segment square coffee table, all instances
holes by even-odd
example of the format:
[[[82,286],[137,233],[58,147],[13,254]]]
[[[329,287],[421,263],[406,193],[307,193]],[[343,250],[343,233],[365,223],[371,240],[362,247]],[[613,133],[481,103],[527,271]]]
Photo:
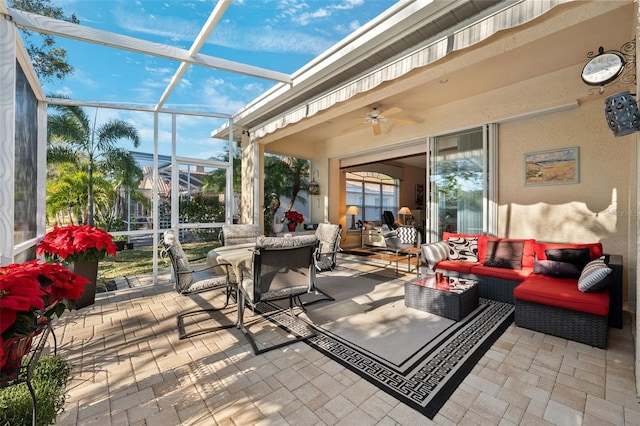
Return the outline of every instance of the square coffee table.
[[[417,309],[450,319],[458,321],[464,318],[479,306],[479,293],[478,282],[474,280],[465,279],[454,277],[449,277],[449,283],[437,283],[434,275],[429,275],[405,283],[405,306]]]

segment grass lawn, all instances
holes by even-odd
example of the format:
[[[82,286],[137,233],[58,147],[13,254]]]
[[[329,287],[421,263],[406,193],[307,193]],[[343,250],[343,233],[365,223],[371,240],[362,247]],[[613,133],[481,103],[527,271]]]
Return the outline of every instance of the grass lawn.
[[[141,247],[130,250],[119,251],[116,257],[108,256],[103,260],[99,264],[97,284],[97,292],[101,292],[115,290],[115,279],[123,276],[149,273],[153,273],[153,247]],[[205,242],[189,243],[182,244],[183,248],[189,259],[193,259],[206,257],[208,251],[220,245],[218,241],[209,241]],[[159,249],[159,269],[170,266],[162,258]]]

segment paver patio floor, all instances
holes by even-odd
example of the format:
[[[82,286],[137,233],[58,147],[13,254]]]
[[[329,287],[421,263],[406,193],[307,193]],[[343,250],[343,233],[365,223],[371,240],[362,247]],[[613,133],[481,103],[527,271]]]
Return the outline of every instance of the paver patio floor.
[[[640,425],[640,405],[636,396],[631,316],[627,313],[623,330],[610,329],[608,349],[604,350],[516,327],[511,325],[479,362],[432,421],[377,388],[351,371],[302,342],[255,357],[246,338],[235,327],[183,340],[177,338],[176,317],[178,313],[221,302],[220,296],[211,292],[189,297],[175,295],[165,273],[162,285],[136,287],[98,295],[95,305],[65,315],[55,325],[59,353],[72,362],[73,368],[65,411],[59,415],[57,425],[236,425],[269,424],[314,425],[433,424],[444,425],[463,424],[474,425],[509,424],[604,425]],[[342,267],[367,268],[348,259],[340,262]],[[235,320],[235,306],[224,311],[231,320]],[[404,279],[412,279],[416,274],[405,274]]]

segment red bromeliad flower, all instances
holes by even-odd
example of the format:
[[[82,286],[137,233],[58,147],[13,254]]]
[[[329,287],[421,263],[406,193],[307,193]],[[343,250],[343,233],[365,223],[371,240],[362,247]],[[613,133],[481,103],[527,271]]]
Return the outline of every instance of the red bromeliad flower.
[[[300,223],[304,222],[304,216],[300,213],[294,210],[290,210],[286,212],[285,211],[284,218],[286,219],[291,223]]]
[[[86,225],[68,225],[63,227],[54,227],[51,231],[46,234],[44,238],[37,247],[37,254],[45,257],[46,261],[65,261],[69,263],[74,263],[80,261],[102,260],[107,254],[115,256],[117,252],[115,244],[113,243],[111,235],[105,231],[98,228]]]

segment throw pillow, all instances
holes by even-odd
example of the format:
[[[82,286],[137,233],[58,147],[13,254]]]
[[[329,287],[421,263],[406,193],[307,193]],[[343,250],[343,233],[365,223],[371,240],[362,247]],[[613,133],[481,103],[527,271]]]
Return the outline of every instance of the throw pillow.
[[[483,264],[485,266],[522,270],[522,257],[524,246],[524,241],[490,241],[487,242],[487,249]]]
[[[550,260],[541,260],[534,263],[534,273],[556,277],[561,278],[579,278],[581,270],[576,265],[568,262],[562,262]]]
[[[449,260],[457,260],[471,262],[478,262],[478,239],[476,238],[455,237],[448,240],[449,254],[448,256]]]
[[[578,280],[578,289],[583,292],[598,292],[603,290],[610,285],[610,280],[608,278],[612,271],[613,270],[606,265],[604,256],[601,257],[590,262],[585,266]]]
[[[449,247],[446,241],[440,241],[435,243],[422,245],[422,254],[426,262],[428,267],[433,270],[436,264],[443,260],[446,260],[449,252]]]
[[[551,249],[545,250],[545,254],[548,260],[558,261],[571,263],[577,266],[581,271],[585,265],[591,261],[589,248],[564,248],[562,249]]]
[[[399,237],[402,244],[409,244],[413,245],[416,241],[417,229],[413,227],[400,227],[396,229],[397,235]]]

